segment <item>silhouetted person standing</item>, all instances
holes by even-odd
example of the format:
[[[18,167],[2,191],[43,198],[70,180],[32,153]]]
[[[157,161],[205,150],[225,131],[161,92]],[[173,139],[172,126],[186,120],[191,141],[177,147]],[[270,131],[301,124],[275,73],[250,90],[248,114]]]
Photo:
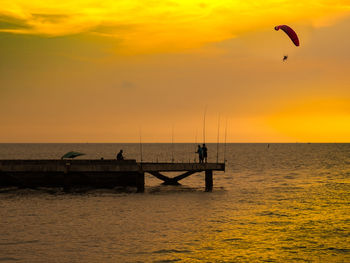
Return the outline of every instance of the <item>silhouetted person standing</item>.
[[[123,150],[119,150],[121,151],[117,154],[117,160],[124,160],[123,154]]]
[[[203,155],[203,159],[206,164],[207,162],[207,148],[205,144],[203,144],[202,149]]]
[[[196,153],[198,153],[199,159],[199,163],[203,163],[203,151],[200,145],[198,145],[198,149],[197,149]]]

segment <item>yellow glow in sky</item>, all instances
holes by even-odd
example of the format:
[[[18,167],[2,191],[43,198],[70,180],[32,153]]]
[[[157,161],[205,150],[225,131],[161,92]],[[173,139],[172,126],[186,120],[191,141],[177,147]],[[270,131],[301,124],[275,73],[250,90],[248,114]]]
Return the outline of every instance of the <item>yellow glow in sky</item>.
[[[0,0],[0,142],[138,142],[138,128],[142,126],[144,140],[151,142],[171,142],[171,127],[175,127],[176,142],[193,142],[197,131],[201,131],[204,109],[207,105],[207,142],[216,141],[218,115],[231,120],[228,140],[234,142],[350,142],[350,89],[350,48],[350,0],[308,0],[304,1],[278,0],[180,0],[176,1],[140,0]],[[295,47],[283,32],[274,30],[274,25],[288,24],[297,31],[301,43],[300,47]],[[290,56],[287,62],[281,62],[286,53]]]
[[[302,142],[308,141],[315,142],[321,142],[325,141],[330,142],[345,142],[349,140],[350,128],[350,101],[345,99],[335,98],[319,100],[308,98],[309,99],[297,103],[293,103],[271,117],[271,122],[272,126],[283,134]]]

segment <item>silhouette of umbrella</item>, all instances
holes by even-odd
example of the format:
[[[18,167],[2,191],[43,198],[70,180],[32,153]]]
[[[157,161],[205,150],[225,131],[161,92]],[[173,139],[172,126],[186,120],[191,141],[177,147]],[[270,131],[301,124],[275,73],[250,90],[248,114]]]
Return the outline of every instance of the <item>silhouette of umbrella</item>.
[[[75,151],[71,151],[69,152],[68,152],[61,157],[61,159],[68,158],[74,158],[78,156],[85,155],[84,153],[74,152]]]

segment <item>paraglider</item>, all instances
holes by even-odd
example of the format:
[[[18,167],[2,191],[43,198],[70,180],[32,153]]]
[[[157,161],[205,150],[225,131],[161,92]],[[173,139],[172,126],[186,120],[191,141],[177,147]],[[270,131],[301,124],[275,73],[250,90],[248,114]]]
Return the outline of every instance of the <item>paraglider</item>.
[[[278,31],[280,29],[284,31],[288,36],[294,44],[294,45],[298,47],[300,44],[299,39],[296,33],[293,29],[286,25],[277,25],[279,26],[275,26],[275,30]],[[288,55],[284,55],[283,58],[283,62],[287,61],[288,57]]]
[[[295,46],[299,46],[300,44],[299,39],[296,33],[293,29],[286,25],[278,25],[280,26],[276,26],[275,29],[277,32],[280,28],[281,29],[285,32],[295,45]]]

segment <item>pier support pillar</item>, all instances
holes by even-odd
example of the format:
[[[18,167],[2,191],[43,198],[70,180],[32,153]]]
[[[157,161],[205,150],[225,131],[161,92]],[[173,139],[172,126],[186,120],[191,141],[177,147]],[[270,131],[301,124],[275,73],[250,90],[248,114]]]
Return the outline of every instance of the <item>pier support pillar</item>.
[[[68,162],[66,162],[65,165],[63,178],[64,182],[63,181],[64,186],[63,189],[65,192],[69,192],[71,189],[71,180],[69,172],[70,172],[70,167],[72,165]]]
[[[206,170],[205,173],[205,191],[207,192],[211,192],[213,187],[213,171],[211,170]]]
[[[137,184],[137,192],[139,193],[143,193],[145,189],[145,173],[143,172],[139,172],[139,176]]]

